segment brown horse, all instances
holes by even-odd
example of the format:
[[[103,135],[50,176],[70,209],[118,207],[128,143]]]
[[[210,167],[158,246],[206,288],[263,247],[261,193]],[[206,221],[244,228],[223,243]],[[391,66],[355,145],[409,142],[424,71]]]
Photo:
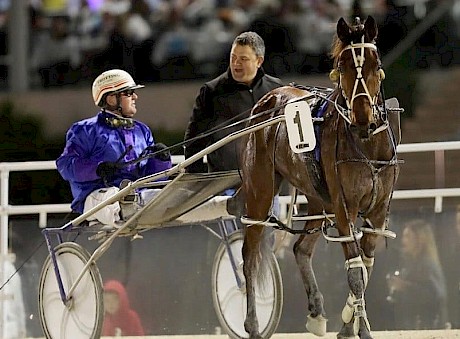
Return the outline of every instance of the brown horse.
[[[384,99],[380,89],[384,75],[375,43],[377,27],[374,19],[369,16],[363,24],[359,19],[351,26],[342,17],[338,22],[331,54],[334,60],[334,68],[329,77],[338,85],[323,102],[323,120],[318,125],[318,159],[313,152],[300,153],[292,151],[288,140],[288,129],[285,122],[277,123],[248,135],[242,144],[242,192],[246,198],[246,217],[241,218],[246,225],[243,254],[247,296],[247,315],[244,325],[250,338],[260,338],[255,304],[254,285],[264,270],[264,248],[271,250],[263,240],[274,196],[278,193],[283,178],[308,197],[308,215],[335,214],[335,225],[338,235],[331,237],[325,231],[325,218],[308,220],[305,225],[305,233],[300,235],[293,248],[308,297],[308,307],[307,330],[321,337],[326,331],[326,321],[322,294],[318,287],[312,265],[312,261],[315,245],[322,231],[328,239],[340,242],[343,248],[348,283],[350,291],[342,313],[343,326],[337,338],[372,338],[365,308],[364,292],[373,266],[377,236],[389,236],[388,219],[390,201],[399,170],[394,136],[385,113]],[[315,95],[305,89],[292,86],[286,86],[271,91],[258,102],[252,111],[250,125],[284,114],[288,102],[312,99]],[[356,224],[358,217],[364,221],[359,228]]]

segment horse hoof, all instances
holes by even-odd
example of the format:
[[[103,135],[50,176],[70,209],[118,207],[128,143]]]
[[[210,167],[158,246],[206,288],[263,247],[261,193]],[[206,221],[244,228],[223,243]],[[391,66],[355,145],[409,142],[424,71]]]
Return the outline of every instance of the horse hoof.
[[[358,333],[360,339],[373,339],[373,338],[370,332],[366,330],[362,331],[360,331],[359,334]]]
[[[324,336],[326,333],[326,329],[327,319],[322,316],[323,315],[319,315],[316,317],[312,317],[308,314],[307,319],[306,327],[309,332],[317,336]]]
[[[359,337],[357,335],[356,337],[353,327],[353,322],[351,322],[347,324],[344,324],[340,331],[337,335],[337,339],[355,339]]]

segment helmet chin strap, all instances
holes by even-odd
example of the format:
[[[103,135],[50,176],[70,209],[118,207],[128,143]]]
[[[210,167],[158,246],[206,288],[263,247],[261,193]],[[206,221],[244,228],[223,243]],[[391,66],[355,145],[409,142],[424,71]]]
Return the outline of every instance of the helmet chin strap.
[[[127,118],[123,113],[123,110],[121,104],[121,95],[122,94],[118,93],[116,95],[117,106],[116,110],[122,117]]]

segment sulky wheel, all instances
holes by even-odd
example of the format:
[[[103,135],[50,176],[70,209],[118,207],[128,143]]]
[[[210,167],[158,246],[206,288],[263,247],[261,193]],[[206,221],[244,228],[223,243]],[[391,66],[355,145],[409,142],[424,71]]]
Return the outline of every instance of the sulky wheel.
[[[95,263],[91,264],[85,272],[67,302],[62,301],[54,266],[50,256],[48,256],[43,266],[40,278],[39,291],[39,304],[40,320],[46,339],[93,339],[100,338],[104,315],[102,281],[99,271]],[[89,253],[81,246],[72,242],[65,242],[55,247],[55,252],[59,274],[62,279],[64,290],[66,294],[82,272],[90,257]]]
[[[246,315],[246,296],[243,269],[242,249],[244,238],[242,231],[237,231],[230,235],[228,239],[228,245],[224,242],[221,243],[214,258],[212,273],[212,294],[214,307],[220,323],[224,331],[233,339],[249,337],[244,328],[244,322]],[[270,260],[270,273],[266,284],[262,287],[256,286],[256,304],[261,336],[268,339],[275,331],[280,321],[283,301],[282,280],[280,270],[274,253]],[[236,273],[242,283],[238,286],[233,267],[236,267]],[[231,252],[230,256],[227,247]],[[230,260],[232,256],[234,260]]]

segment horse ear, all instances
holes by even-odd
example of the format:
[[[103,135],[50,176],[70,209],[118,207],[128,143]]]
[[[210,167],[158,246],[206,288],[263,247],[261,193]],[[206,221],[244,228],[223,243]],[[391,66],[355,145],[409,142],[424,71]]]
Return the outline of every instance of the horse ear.
[[[365,32],[367,38],[369,42],[373,42],[376,39],[378,31],[377,24],[375,20],[372,16],[368,16],[368,17],[365,22],[364,27]]]
[[[337,25],[337,35],[338,37],[343,43],[348,44],[350,39],[351,30],[349,26],[343,18],[344,17],[341,17],[338,22]]]

